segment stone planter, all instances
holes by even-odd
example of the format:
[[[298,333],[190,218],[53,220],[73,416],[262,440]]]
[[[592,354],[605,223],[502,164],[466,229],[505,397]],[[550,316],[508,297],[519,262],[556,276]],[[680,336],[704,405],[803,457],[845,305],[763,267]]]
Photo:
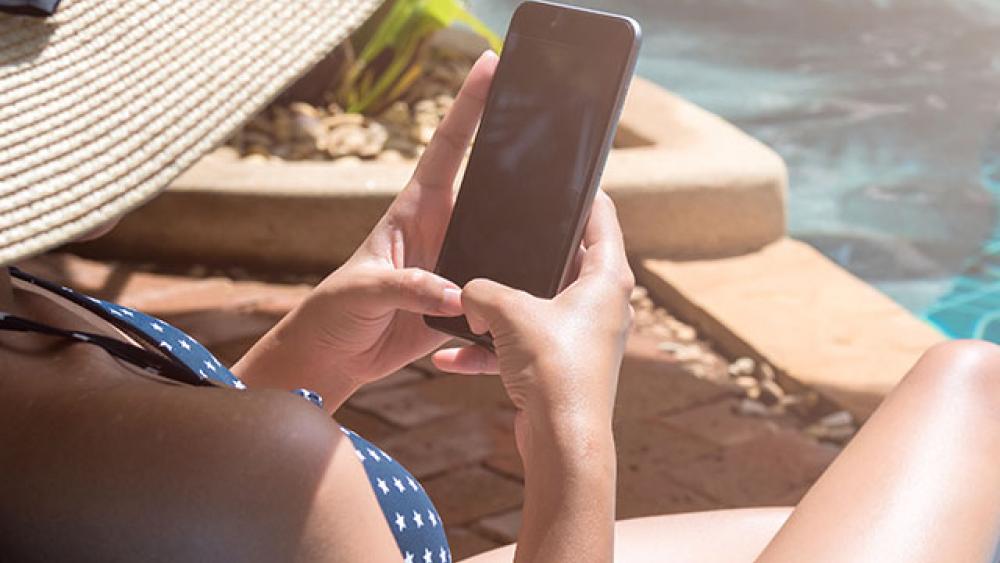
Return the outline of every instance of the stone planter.
[[[304,271],[328,271],[351,255],[413,172],[414,161],[246,162],[217,152],[204,158],[175,181],[164,194],[126,217],[112,233],[92,243],[77,245],[75,250],[91,257],[147,261],[210,264]],[[784,235],[786,174],[784,163],[776,153],[716,116],[638,77],[631,87],[620,124],[616,147],[611,151],[602,184],[616,201],[629,253],[648,257],[695,258],[736,255],[762,247]]]

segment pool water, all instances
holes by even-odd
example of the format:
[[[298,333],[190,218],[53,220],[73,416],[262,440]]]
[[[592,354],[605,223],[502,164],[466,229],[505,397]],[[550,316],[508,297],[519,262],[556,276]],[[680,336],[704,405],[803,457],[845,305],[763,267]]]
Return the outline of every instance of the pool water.
[[[774,148],[787,162],[790,175],[789,228],[792,236],[807,242],[951,336],[986,338],[1000,343],[1000,226],[997,221],[1000,198],[1000,0],[579,0],[571,3],[632,15],[642,24],[645,38],[637,72],[724,117]],[[470,0],[471,10],[499,32],[504,31],[517,0]]]

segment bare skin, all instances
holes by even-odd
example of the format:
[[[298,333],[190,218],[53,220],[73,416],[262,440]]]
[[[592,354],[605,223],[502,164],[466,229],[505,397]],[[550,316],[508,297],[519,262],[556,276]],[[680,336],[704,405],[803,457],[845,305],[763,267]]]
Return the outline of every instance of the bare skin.
[[[597,196],[573,283],[554,300],[542,300],[482,279],[460,289],[430,273],[451,207],[451,184],[477,122],[496,60],[487,54],[476,66],[413,178],[356,255],[254,347],[235,369],[253,387],[250,392],[198,389],[151,381],[98,349],[31,334],[0,332],[0,525],[0,555],[13,560],[135,561],[182,560],[399,562],[394,540],[352,447],[323,412],[279,389],[311,387],[323,392],[333,409],[363,383],[376,380],[444,343],[447,338],[423,327],[418,314],[467,314],[473,329],[493,333],[497,355],[475,348],[442,350],[433,357],[439,367],[461,373],[497,373],[518,410],[515,431],[526,474],[524,520],[518,544],[471,559],[476,562],[621,561],[990,561],[1000,532],[999,458],[1000,353],[990,344],[958,342],[936,347],[922,359],[791,515],[787,508],[728,511],[614,522],[614,447],[610,427],[619,366],[631,315],[628,298],[632,283],[613,206],[605,194]],[[0,269],[0,309],[57,326],[119,335],[108,324],[75,312],[55,300],[14,288],[6,271]]]

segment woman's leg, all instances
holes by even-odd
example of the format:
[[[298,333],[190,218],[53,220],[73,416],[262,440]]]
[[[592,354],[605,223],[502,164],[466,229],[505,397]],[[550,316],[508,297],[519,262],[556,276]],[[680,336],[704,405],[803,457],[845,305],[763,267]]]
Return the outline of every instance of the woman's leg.
[[[960,341],[941,344],[924,355],[786,520],[788,509],[735,510],[650,518],[619,522],[616,531],[617,561],[726,562],[752,561],[770,539],[759,561],[766,562],[971,562],[995,560],[1000,532],[1000,347],[982,342]],[[513,560],[513,545],[472,558],[468,563],[494,563]]]
[[[1000,535],[1000,348],[989,343],[962,341],[943,344],[929,351],[891,394],[807,495],[762,555],[763,562],[827,561],[983,562],[993,560]]]
[[[616,524],[615,539],[615,560],[625,563],[750,563],[758,556],[788,517],[791,508],[754,508],[647,517],[621,521]],[[509,563],[513,560],[514,546],[510,545],[467,559],[461,563]]]

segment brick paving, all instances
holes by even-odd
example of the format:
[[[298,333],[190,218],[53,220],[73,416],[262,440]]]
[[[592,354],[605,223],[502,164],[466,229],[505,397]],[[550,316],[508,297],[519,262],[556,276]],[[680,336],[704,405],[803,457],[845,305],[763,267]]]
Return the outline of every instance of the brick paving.
[[[619,459],[618,514],[621,518],[719,508],[794,504],[835,457],[838,447],[817,442],[803,432],[806,421],[791,414],[761,417],[738,414],[743,392],[726,378],[728,363],[676,322],[672,327],[640,320],[629,341],[621,375],[614,426]],[[446,522],[456,560],[515,540],[521,517],[523,471],[514,444],[511,426],[513,411],[496,377],[442,375],[425,359],[362,390],[337,412],[334,418],[377,443],[421,478]],[[52,254],[21,265],[29,271],[167,319],[207,345],[230,364],[309,291],[309,285],[233,279],[197,272],[192,276],[157,274]],[[666,318],[666,312],[649,309],[639,316]]]

